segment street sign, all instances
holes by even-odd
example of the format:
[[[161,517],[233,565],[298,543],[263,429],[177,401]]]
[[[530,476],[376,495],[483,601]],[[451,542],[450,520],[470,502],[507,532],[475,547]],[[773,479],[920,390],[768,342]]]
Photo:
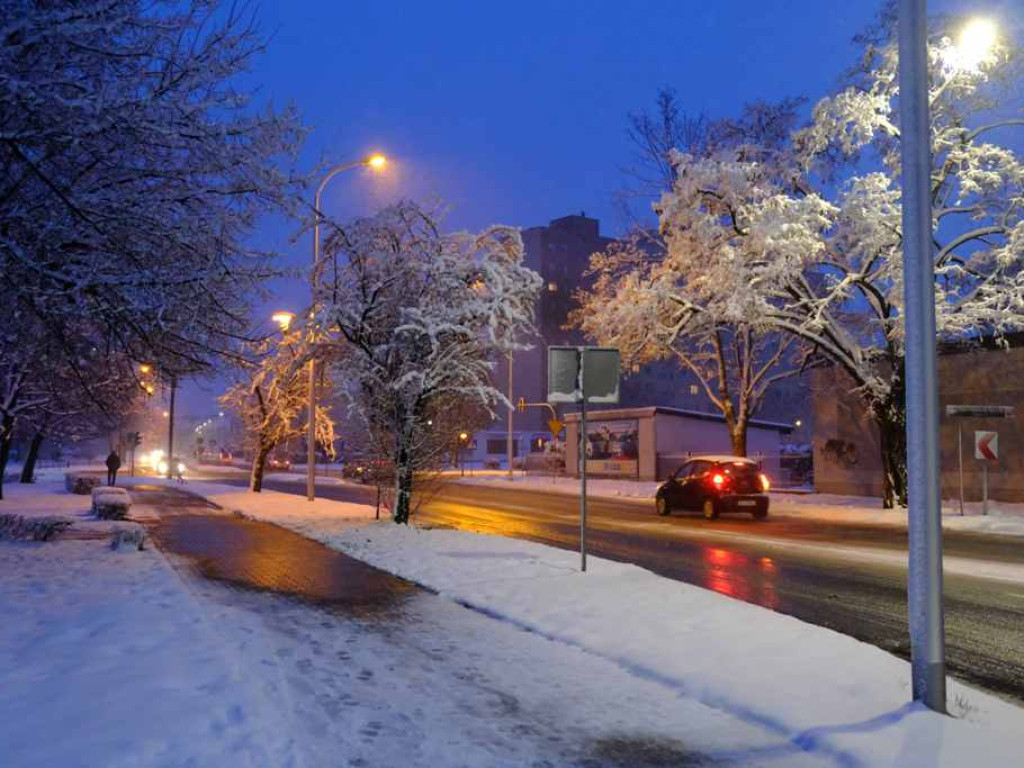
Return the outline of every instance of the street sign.
[[[563,422],[557,419],[552,419],[548,421],[549,429],[553,437],[553,438],[557,438],[558,434],[560,434],[564,426]]]
[[[975,458],[980,460],[993,461],[998,460],[998,432],[990,431],[980,431],[975,431]]]
[[[1011,406],[975,405],[947,405],[946,410],[946,415],[952,417],[995,418],[1009,418],[1015,416],[1015,408]]]
[[[612,348],[553,346],[548,348],[548,402],[579,403],[582,399],[580,391],[580,369],[584,370],[584,381],[582,385],[588,404],[613,404],[619,402],[619,384],[621,360],[619,350]]]

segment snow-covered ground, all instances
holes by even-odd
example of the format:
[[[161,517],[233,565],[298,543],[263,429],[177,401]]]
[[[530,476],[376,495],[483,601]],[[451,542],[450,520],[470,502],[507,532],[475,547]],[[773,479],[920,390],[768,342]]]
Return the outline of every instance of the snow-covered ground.
[[[776,517],[794,517],[840,523],[859,523],[907,527],[907,509],[883,510],[880,498],[808,493],[779,493],[771,493],[771,514]],[[1019,536],[1024,536],[1024,504],[995,501],[990,501],[988,515],[982,515],[981,502],[968,502],[965,506],[965,516],[960,516],[958,501],[944,500],[943,505],[943,525],[946,529]],[[448,481],[467,484],[558,493],[579,496],[581,482],[576,478],[516,474],[514,481],[509,481],[505,472],[489,472],[463,477],[449,476]],[[639,503],[653,503],[654,495],[660,483],[653,481],[639,481],[602,478],[588,478],[588,497],[618,499]]]
[[[32,516],[63,515],[77,521],[64,540],[46,543],[0,541],[0,654],[3,670],[0,691],[0,763],[13,768],[95,766],[272,766],[292,764],[287,712],[253,686],[247,673],[218,635],[203,605],[190,593],[158,551],[112,551],[106,534],[125,524],[89,520],[89,497],[65,493],[60,480],[45,480],[33,486],[10,485],[0,511]],[[83,533],[101,538],[75,539]]]
[[[810,754],[847,766],[1013,765],[1024,748],[1024,711],[1001,700],[950,681],[955,718],[942,718],[909,704],[909,664],[895,657],[846,636],[707,591],[657,576],[635,566],[590,558],[588,573],[579,573],[577,555],[532,543],[451,530],[425,530],[382,522],[353,526],[352,510],[339,510],[337,517],[304,511],[302,501],[292,499],[289,505],[248,509],[255,517],[279,523],[372,564],[429,587],[445,597],[516,627],[612,663],[637,681],[654,682],[685,701],[762,730]]]

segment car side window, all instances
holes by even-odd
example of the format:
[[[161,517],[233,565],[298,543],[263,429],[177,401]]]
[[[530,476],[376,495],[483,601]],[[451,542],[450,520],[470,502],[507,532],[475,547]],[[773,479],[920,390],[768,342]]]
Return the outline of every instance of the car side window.
[[[710,463],[706,461],[696,461],[698,462],[693,462],[691,474],[692,477],[699,477],[705,474],[708,470],[710,466]]]
[[[681,481],[686,479],[692,474],[693,462],[688,462],[679,467],[673,476],[675,480]]]

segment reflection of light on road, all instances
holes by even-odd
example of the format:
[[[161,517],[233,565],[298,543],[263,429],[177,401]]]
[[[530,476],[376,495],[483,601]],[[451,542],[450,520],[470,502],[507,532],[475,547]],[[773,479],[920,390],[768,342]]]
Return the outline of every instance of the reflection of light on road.
[[[778,608],[778,599],[775,587],[776,566],[772,558],[762,557],[753,562],[744,554],[717,547],[702,547],[702,556],[704,567],[704,586],[720,594],[761,605],[771,609]]]

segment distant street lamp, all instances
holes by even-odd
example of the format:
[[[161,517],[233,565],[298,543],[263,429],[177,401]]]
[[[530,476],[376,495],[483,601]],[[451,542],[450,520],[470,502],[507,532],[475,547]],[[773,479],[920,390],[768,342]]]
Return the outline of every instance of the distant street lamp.
[[[317,188],[314,201],[314,223],[313,262],[311,274],[311,317],[315,315],[318,271],[320,263],[320,226],[322,217],[321,206],[323,191],[330,180],[342,172],[364,166],[379,172],[384,170],[387,164],[387,159],[383,154],[375,153],[360,160],[336,166],[329,170]],[[311,352],[308,375],[308,414],[307,437],[307,501],[315,501],[315,426],[316,396],[315,384],[316,368],[315,354]]]
[[[908,610],[911,650],[913,699],[938,712],[946,712],[946,681],[943,594],[941,504],[936,343],[934,248],[931,188],[932,170],[929,99],[926,0],[900,0],[899,34],[900,137],[902,172],[902,222],[904,265],[906,421],[909,559],[908,564]],[[956,72],[976,70],[990,55],[997,33],[992,22],[974,21],[966,26],[944,60]]]
[[[272,314],[272,319],[281,329],[284,333],[288,330],[294,317],[293,313],[285,311],[279,311]]]

